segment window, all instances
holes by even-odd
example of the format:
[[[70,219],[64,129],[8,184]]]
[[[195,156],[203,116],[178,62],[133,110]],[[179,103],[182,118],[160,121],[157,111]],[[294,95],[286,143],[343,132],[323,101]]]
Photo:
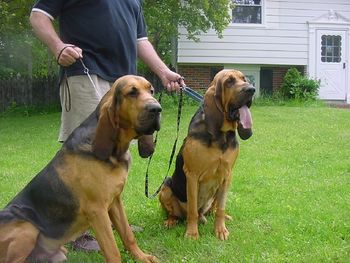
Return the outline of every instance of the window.
[[[262,0],[232,0],[234,7],[232,11],[232,22],[235,23],[256,24],[262,24]]]
[[[322,35],[321,42],[321,61],[324,62],[333,63],[337,63],[341,62],[341,51],[342,53],[341,46],[341,40],[342,42],[341,36],[337,35]]]

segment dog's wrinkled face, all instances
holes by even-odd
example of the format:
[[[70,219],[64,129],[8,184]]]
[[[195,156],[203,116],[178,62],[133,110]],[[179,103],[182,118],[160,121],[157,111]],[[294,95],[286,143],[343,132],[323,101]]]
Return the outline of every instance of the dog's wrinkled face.
[[[150,135],[159,130],[160,128],[160,115],[162,108],[155,98],[153,97],[154,89],[151,84],[145,78],[133,76],[127,79],[120,88],[116,97],[119,105],[118,116],[119,114],[120,125],[129,127],[133,127],[137,135]]]
[[[104,97],[100,103],[99,108],[99,118],[93,143],[93,151],[96,157],[103,160],[108,159],[115,149],[121,145],[128,145],[131,140],[135,138],[139,139],[139,153],[141,157],[146,157],[153,153],[154,149],[152,134],[160,129],[160,120],[161,106],[153,96],[154,89],[150,83],[144,78],[132,75],[127,75],[118,79],[114,84],[111,89]]]
[[[217,99],[221,99],[221,104],[226,115],[227,120],[232,121],[239,120],[244,129],[251,128],[252,123],[251,116],[249,109],[251,105],[255,89],[247,80],[243,73],[239,71],[235,70],[221,70],[215,77],[217,84],[216,96],[220,97]]]
[[[227,119],[231,121],[238,120],[242,123],[243,127],[247,128],[251,125],[250,114],[248,109],[251,105],[255,89],[247,80],[245,76],[240,71],[234,70],[224,70],[219,72],[216,76],[218,83],[222,87],[217,87],[217,92],[221,94],[221,104],[223,107],[223,111],[227,113]]]
[[[245,76],[240,71],[234,70],[222,70],[216,74],[212,83],[205,95],[205,112],[207,121],[206,122],[209,133],[214,134],[218,129],[223,132],[225,132],[238,129],[239,134],[244,139],[251,137],[252,131],[251,133],[252,120],[249,108],[251,105],[255,89],[247,80]]]

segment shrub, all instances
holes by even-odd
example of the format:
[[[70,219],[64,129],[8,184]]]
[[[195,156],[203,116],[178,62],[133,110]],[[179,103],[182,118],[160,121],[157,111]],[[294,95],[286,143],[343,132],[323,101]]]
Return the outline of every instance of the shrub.
[[[284,78],[283,82],[281,86],[281,93],[284,98],[287,98],[301,100],[314,100],[317,98],[319,86],[320,86],[320,81],[309,79],[301,74],[296,68],[290,68],[287,72]]]

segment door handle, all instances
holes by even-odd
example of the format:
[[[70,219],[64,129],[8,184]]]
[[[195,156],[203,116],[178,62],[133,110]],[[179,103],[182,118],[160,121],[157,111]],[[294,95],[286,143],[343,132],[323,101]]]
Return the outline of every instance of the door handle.
[[[343,69],[347,68],[346,67],[346,63],[344,61],[343,65]]]

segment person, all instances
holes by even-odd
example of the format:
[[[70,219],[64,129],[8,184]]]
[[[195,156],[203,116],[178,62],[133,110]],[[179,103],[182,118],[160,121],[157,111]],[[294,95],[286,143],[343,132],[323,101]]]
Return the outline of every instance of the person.
[[[105,0],[99,1],[85,0],[81,1],[69,0],[40,0],[35,3],[30,16],[30,22],[35,33],[40,40],[45,43],[56,58],[58,63],[61,67],[60,74],[60,93],[62,108],[61,126],[60,130],[59,141],[64,142],[69,135],[94,109],[104,94],[109,90],[110,84],[122,75],[131,74],[136,74],[137,57],[144,61],[159,78],[168,91],[178,90],[180,75],[170,70],[159,57],[147,37],[146,27],[140,0],[133,0],[111,1]],[[59,16],[59,26],[60,36],[56,33],[52,21]],[[96,89],[92,85],[88,77],[84,72],[83,62],[89,70]]]
[[[147,31],[141,3],[141,0],[120,0],[116,1],[102,0],[97,1],[93,0],[38,0],[31,9],[30,22],[35,34],[49,49],[55,57],[60,67],[60,97],[62,110],[61,117],[61,124],[58,141],[64,142],[74,129],[94,110],[105,93],[109,90],[112,83],[118,78],[127,74],[137,74],[137,58],[141,59],[160,79],[168,91],[179,90],[183,82],[180,75],[169,69],[159,57],[147,37]],[[90,236],[85,233],[73,243],[73,248],[90,251],[99,249],[97,242]],[[53,22],[55,18],[59,18],[58,25],[59,33],[56,32]],[[87,68],[89,74],[85,73]]]

